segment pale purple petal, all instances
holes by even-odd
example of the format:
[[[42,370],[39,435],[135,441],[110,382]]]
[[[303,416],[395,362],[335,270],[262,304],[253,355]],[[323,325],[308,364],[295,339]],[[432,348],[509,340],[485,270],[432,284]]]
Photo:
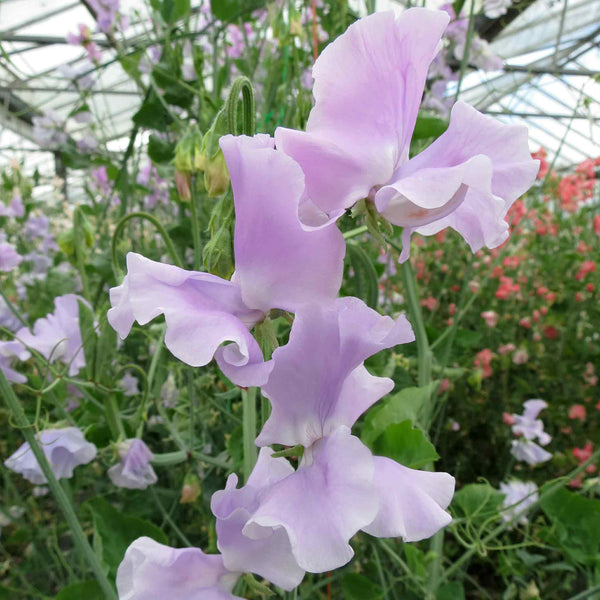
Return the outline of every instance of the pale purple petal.
[[[500,483],[500,490],[505,496],[503,503],[504,509],[501,514],[504,521],[509,522],[525,524],[528,522],[526,513],[530,505],[536,503],[538,499],[538,486],[533,482],[525,482],[516,480],[512,480],[507,483]]]
[[[362,530],[377,537],[400,537],[406,542],[413,542],[428,538],[450,523],[453,518],[444,510],[449,505],[454,493],[455,479],[448,474],[410,469],[386,457],[374,457],[375,471],[373,482],[379,494],[380,502],[379,512],[373,522]]]
[[[208,273],[184,270],[175,266],[154,262],[136,253],[128,253],[127,258],[128,273],[122,285],[110,290],[112,308],[108,312],[108,321],[123,339],[127,336],[134,321],[144,325],[160,314],[164,314],[166,323],[165,345],[179,359],[192,366],[203,366],[210,362],[221,343],[234,342],[235,352],[227,347],[220,355],[223,359],[223,365],[231,367],[227,375],[234,379],[236,368],[258,363],[264,381],[268,375],[259,347],[248,329],[264,316],[261,312],[248,309],[242,300],[239,286]]]
[[[372,483],[373,473],[373,459],[369,450],[343,426],[328,436],[323,438],[306,450],[298,470],[269,488],[261,499],[260,505],[243,529],[245,535],[254,539],[260,539],[272,532],[284,527],[291,544],[292,552],[299,566],[308,572],[323,572],[336,569],[347,563],[353,557],[353,551],[348,542],[357,531],[372,522],[378,507],[378,498]]]
[[[526,401],[523,405],[525,409],[523,417],[529,420],[535,420],[538,416],[541,411],[548,407],[547,403],[543,400],[539,399],[533,399]]]
[[[268,381],[262,389],[263,393],[271,402],[273,410],[256,442],[260,446],[276,443],[292,446],[298,444],[307,446],[342,425],[350,427],[367,408],[392,389],[393,383],[390,379],[371,376],[362,365],[365,359],[381,350],[414,340],[413,332],[405,316],[400,316],[397,320],[381,315],[356,298],[347,297],[328,304],[307,306],[297,312],[287,345],[277,349],[273,355],[274,366]]]
[[[246,306],[266,312],[272,308],[294,311],[303,303],[325,301],[336,297],[342,281],[345,242],[334,221],[329,221],[321,226],[311,226],[301,223],[298,214],[300,202],[304,195],[304,176],[298,164],[284,154],[273,149],[271,139],[264,134],[253,137],[240,136],[224,136],[220,141],[231,178],[235,206],[236,220],[234,243],[236,273],[232,279],[240,286],[243,300]]]
[[[0,242],[0,271],[6,272],[10,272],[22,262],[23,258],[10,243],[4,242]]]
[[[429,66],[437,52],[442,32],[450,19],[444,12],[413,8],[396,17],[392,11],[373,14],[356,22],[341,36],[324,50],[313,68],[315,106],[311,112],[305,134],[280,128],[275,132],[276,146],[298,161],[306,174],[308,196],[326,212],[348,207],[369,194],[372,187],[386,184],[399,164],[406,160]]]
[[[79,302],[87,304],[85,300],[75,294],[68,294],[54,299],[55,311],[36,321],[33,327],[33,334],[27,327],[18,331],[16,337],[26,345],[36,350],[51,362],[59,361],[69,365],[69,375],[73,376],[86,366],[79,323]]]
[[[157,477],[150,462],[153,458],[153,454],[142,440],[136,439],[128,439],[121,443],[119,447],[120,462],[109,469],[108,472],[109,477],[114,485],[129,489],[145,489],[149,486],[157,482]]]
[[[285,590],[290,590],[299,585],[304,575],[304,570],[299,567],[292,553],[290,541],[286,532],[282,527],[266,529],[255,540],[243,534],[243,530],[251,516],[258,507],[262,498],[271,486],[295,473],[292,467],[284,458],[271,458],[271,449],[262,448],[257,463],[245,487],[237,489],[237,476],[233,474],[229,476],[225,490],[219,491],[214,494],[211,501],[211,509],[216,518],[217,544],[223,556],[223,563],[229,570],[255,573],[267,579]]]
[[[116,582],[120,600],[156,600],[160,598],[179,600],[242,600],[231,593],[239,574],[230,572],[224,567],[221,555],[206,555],[198,548],[187,548],[177,549],[166,546],[146,537],[141,537],[134,541],[128,548],[117,572]]]
[[[532,466],[551,460],[552,454],[546,451],[535,443],[525,439],[520,439],[511,441],[511,452],[516,460],[523,461]]]
[[[474,252],[484,246],[492,248],[504,242],[508,235],[508,226],[504,219],[508,210],[515,200],[534,183],[540,163],[530,157],[527,140],[527,129],[519,125],[508,125],[480,113],[463,102],[458,102],[453,106],[449,129],[424,151],[403,165],[395,172],[389,185],[382,187],[375,196],[377,209],[393,223],[424,235],[432,235],[449,226],[460,232]]]
[[[23,361],[30,358],[30,354],[20,342],[16,341],[0,341],[0,368],[9,382],[18,383],[24,383],[28,380],[25,376],[19,373],[12,368],[13,363],[16,359]]]
[[[90,463],[96,456],[97,450],[95,445],[86,441],[82,432],[74,427],[59,429],[50,429],[39,432],[36,437],[52,468],[53,472],[57,479],[72,477],[74,468],[80,465]],[[6,467],[18,473],[31,482],[37,485],[45,484],[47,481],[28,443],[25,443],[3,463]]]

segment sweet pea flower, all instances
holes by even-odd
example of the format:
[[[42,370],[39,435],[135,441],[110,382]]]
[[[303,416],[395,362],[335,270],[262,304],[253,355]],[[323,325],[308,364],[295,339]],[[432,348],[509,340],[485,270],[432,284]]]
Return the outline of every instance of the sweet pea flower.
[[[90,463],[96,456],[97,450],[95,445],[86,441],[82,432],[74,426],[61,429],[47,429],[36,434],[36,438],[51,466],[53,472],[57,479],[72,477],[74,468],[80,465]],[[3,463],[7,468],[21,474],[27,480],[36,485],[48,483],[28,443],[24,443],[24,444]]]
[[[123,390],[125,396],[134,396],[139,394],[138,383],[138,379],[132,375],[128,370],[121,380],[120,385]]]
[[[500,483],[500,490],[505,496],[503,503],[504,510],[501,515],[504,521],[508,522],[526,524],[528,520],[525,514],[529,506],[537,502],[538,498],[538,486],[533,482],[525,482],[516,480],[512,480],[507,483]]]
[[[69,376],[75,375],[86,366],[79,323],[79,302],[87,303],[83,298],[73,294],[68,294],[54,299],[55,311],[36,321],[33,327],[33,333],[27,328],[21,328],[15,336],[27,346],[36,350],[51,362],[59,361],[69,366],[68,372]]]
[[[543,422],[537,418],[540,412],[548,406],[546,402],[540,399],[531,399],[524,403],[525,412],[522,415],[512,414],[515,423],[512,428],[513,433],[518,436],[522,436],[528,440],[533,440],[537,439],[541,445],[546,445],[553,439],[544,430]]]
[[[433,235],[449,226],[457,230],[475,252],[483,246],[494,248],[508,238],[508,224],[503,220],[511,205],[535,180],[540,163],[531,158],[528,148],[526,127],[503,124],[458,101],[453,107],[448,130],[420,154],[409,160],[409,149],[429,66],[437,53],[441,36],[449,20],[448,13],[413,7],[396,17],[392,11],[373,14],[358,21],[324,50],[313,67],[315,105],[311,111],[305,132],[279,128],[275,131],[276,147],[294,158],[304,170],[309,198],[322,210],[333,216],[365,197],[374,202],[376,209],[395,225],[404,227],[401,261],[408,259],[411,234]]]
[[[489,310],[490,311],[485,311],[481,313],[481,317],[483,318],[485,322],[488,327],[492,328],[496,327],[498,320],[498,315],[495,311]]]
[[[128,272],[121,286],[110,290],[112,308],[108,312],[108,320],[122,338],[127,337],[134,321],[143,324],[164,313],[167,326],[165,344],[176,357],[192,366],[205,366],[215,355],[221,369],[237,386],[260,385],[266,382],[273,364],[263,362],[262,352],[249,331],[273,308],[295,312],[298,307],[310,301],[325,302],[336,297],[341,284],[345,243],[333,220],[308,226],[301,222],[298,215],[299,205],[305,194],[303,172],[293,160],[273,148],[273,140],[266,135],[232,137],[228,135],[220,140],[232,183],[236,216],[234,239],[235,271],[231,281],[203,272],[187,271],[177,267],[152,261],[134,252],[127,255]],[[234,342],[223,348],[218,347],[225,342]]]
[[[15,340],[16,341],[0,341],[0,368],[9,382],[18,383],[25,383],[27,378],[13,369],[11,364],[17,359],[23,361],[30,358],[30,354],[20,342]]]
[[[448,474],[417,471],[403,466],[385,457],[374,457],[366,446],[350,432],[350,428],[362,413],[394,386],[390,379],[372,376],[363,365],[365,359],[383,349],[412,341],[414,336],[406,318],[402,316],[396,320],[380,315],[355,298],[341,298],[332,303],[308,305],[297,311],[288,344],[273,353],[273,370],[262,392],[272,403],[272,412],[255,443],[260,446],[276,443],[304,447],[298,469],[267,487],[260,495],[258,503],[241,528],[241,535],[254,540],[264,540],[283,529],[289,541],[295,562],[303,571],[322,572],[335,569],[347,563],[354,554],[348,540],[360,529],[377,537],[401,536],[405,541],[417,541],[431,536],[452,519],[445,511],[453,495],[454,479]],[[220,547],[226,562],[229,552],[228,548]],[[278,461],[263,453],[263,462]],[[235,568],[246,567],[241,561]]]
[[[581,404],[575,404],[570,407],[568,417],[569,415],[569,419],[573,420],[577,419],[583,422],[587,419],[587,412],[585,406]]]
[[[109,469],[108,472],[109,477],[115,486],[130,489],[145,489],[149,486],[157,482],[157,477],[150,463],[153,458],[153,454],[142,440],[138,439],[129,439],[119,444],[118,452],[120,458],[120,462]]]
[[[243,600],[231,593],[240,574],[228,571],[224,566],[221,555],[207,555],[198,548],[189,548],[175,549],[159,543],[147,537],[141,537],[134,541],[128,548],[117,572],[116,583],[120,600],[156,600],[156,598],[171,598],[179,600]]]
[[[533,466],[548,461],[552,456],[552,454],[546,451],[537,444],[531,441],[524,439],[520,439],[511,441],[511,453],[515,458],[517,460],[525,462],[531,466]]]
[[[18,253],[13,245],[7,242],[0,242],[0,271],[6,272],[10,272],[18,266],[24,258]]]

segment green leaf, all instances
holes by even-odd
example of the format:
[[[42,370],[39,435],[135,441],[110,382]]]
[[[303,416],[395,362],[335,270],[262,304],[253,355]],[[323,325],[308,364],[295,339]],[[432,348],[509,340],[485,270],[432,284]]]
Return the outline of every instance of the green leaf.
[[[465,600],[465,594],[463,586],[460,582],[450,582],[441,586],[438,589],[436,597],[436,600]]]
[[[452,7],[454,11],[454,14],[458,17],[464,6],[465,2],[465,0],[454,0],[456,1],[452,3]]]
[[[436,138],[443,134],[448,127],[448,122],[440,118],[428,116],[420,114],[417,118],[412,139],[416,140],[432,138]]]
[[[80,329],[84,355],[86,363],[86,372],[89,379],[94,379],[95,371],[95,357],[97,337],[95,326],[95,320],[93,312],[85,302],[79,300],[79,325]]]
[[[171,24],[188,16],[190,12],[190,0],[163,0],[161,8],[161,14],[166,23]]]
[[[415,423],[419,423],[419,413],[436,389],[439,383],[433,382],[426,386],[420,387],[409,387],[403,389],[386,400],[369,410],[366,416],[361,438],[364,443],[369,446],[381,435],[388,425],[396,423],[402,423],[407,420]]]
[[[150,522],[137,517],[126,515],[112,506],[103,497],[96,497],[86,502],[86,506],[91,510],[94,526],[94,547],[98,552],[104,565],[108,568],[109,577],[116,577],[116,571],[124,556],[127,547],[137,538],[147,536],[163,544],[168,544],[168,538],[160,529]]]
[[[172,119],[168,112],[154,92],[153,92],[132,117],[133,122],[140,127],[165,132]]]
[[[403,550],[409,566],[410,572],[419,577],[425,577],[427,573],[427,561],[424,552],[414,545],[405,543],[403,546]]]
[[[410,419],[398,424],[390,424],[375,441],[372,446],[374,454],[388,457],[409,468],[419,468],[429,463],[435,462],[439,457],[433,445],[427,439],[421,430],[413,428]]]
[[[383,597],[383,592],[380,586],[369,579],[364,575],[357,573],[348,573],[343,576],[341,584],[344,600],[378,600]]]
[[[465,486],[454,495],[452,506],[457,516],[465,518],[475,523],[481,524],[489,518],[499,515],[499,508],[504,498],[504,494],[487,483],[473,483]]]
[[[151,135],[149,139],[148,148],[148,155],[154,163],[168,163],[174,158],[175,152],[175,144],[165,140],[161,140],[157,135]]]
[[[104,600],[105,596],[98,583],[94,580],[89,580],[91,581],[80,582],[72,584],[63,589],[56,595],[54,600],[80,600],[84,598],[87,600]]]
[[[585,498],[573,492],[561,488],[544,497],[545,492],[550,484],[546,484],[540,491],[541,507],[556,529],[558,540],[569,558],[573,561],[579,563],[600,565],[600,557],[598,553],[600,548],[600,500]]]
[[[265,0],[211,0],[211,11],[216,18],[225,21],[231,21],[236,19],[243,14],[249,14],[254,10],[261,7],[266,3]]]
[[[367,305],[372,308],[376,308],[378,300],[378,283],[377,274],[371,261],[362,248],[353,243],[349,242],[347,246],[348,257],[354,271],[353,279],[355,286],[355,295],[365,301]]]

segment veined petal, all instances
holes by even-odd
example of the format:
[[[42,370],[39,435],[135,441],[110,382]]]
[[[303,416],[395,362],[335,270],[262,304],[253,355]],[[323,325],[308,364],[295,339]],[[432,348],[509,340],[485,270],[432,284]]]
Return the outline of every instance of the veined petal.
[[[307,450],[297,471],[269,488],[262,497],[259,505],[243,529],[244,535],[253,539],[260,539],[270,531],[276,531],[283,527],[289,539],[293,555],[299,566],[306,571],[318,573],[333,570],[346,564],[353,557],[353,551],[348,542],[357,531],[372,521],[378,509],[378,498],[372,484],[373,472],[373,460],[369,449],[345,427],[341,427],[330,435],[320,440]]]
[[[248,309],[242,300],[239,287],[233,283],[207,273],[184,270],[175,266],[154,262],[136,253],[128,253],[127,258],[128,272],[122,285],[110,290],[112,307],[108,312],[108,320],[122,338],[126,337],[134,321],[144,325],[160,314],[164,314],[166,323],[165,345],[179,359],[192,366],[202,366],[210,362],[218,347],[224,342],[234,342],[237,354],[227,348],[220,357],[224,366],[231,368],[227,375],[235,381],[235,369],[255,364],[261,365],[258,370],[264,370],[262,353],[248,329],[263,316],[260,311]],[[251,385],[259,385],[263,378]]]
[[[304,575],[304,570],[299,567],[292,553],[289,538],[283,528],[276,528],[263,531],[263,535],[256,539],[245,536],[242,532],[251,515],[259,505],[260,499],[271,486],[294,473],[292,466],[283,458],[271,458],[271,449],[263,448],[259,454],[259,458],[247,483],[243,488],[237,489],[237,476],[233,474],[229,476],[225,490],[216,492],[211,499],[211,508],[216,518],[217,544],[223,556],[224,563],[230,570],[255,573],[269,580],[286,590],[291,590],[300,583]]]
[[[166,546],[146,537],[141,537],[134,541],[128,548],[117,572],[116,582],[120,600],[154,600],[158,598],[175,598],[179,600],[242,600],[231,593],[239,574],[228,571],[224,566],[221,555],[206,555],[198,548],[187,548],[177,549]]]
[[[275,132],[276,146],[300,163],[306,175],[308,196],[326,212],[347,207],[368,194],[372,187],[387,183],[395,169],[406,160],[429,66],[437,52],[441,36],[450,18],[445,12],[413,8],[396,17],[392,11],[376,13],[358,21],[324,50],[313,67],[315,105],[311,112],[305,134],[281,128]]]
[[[298,217],[299,205],[305,193],[304,176],[299,165],[287,155],[272,149],[272,141],[268,136],[260,135],[253,137],[227,135],[220,142],[230,174],[234,198],[236,218],[234,241],[236,271],[233,280],[240,285],[244,305],[266,312],[273,308],[295,311],[302,303],[331,300],[336,297],[341,284],[345,246],[343,236],[332,219],[321,226],[304,225]]]
[[[415,470],[406,467],[388,458],[382,457],[374,457],[375,470],[374,485],[379,494],[380,506],[376,519],[362,530],[377,537],[400,537],[408,543],[428,538],[450,523],[453,518],[444,510],[449,505],[454,492],[455,480],[450,474]]]
[[[393,383],[390,379],[371,376],[362,364],[365,359],[383,349],[414,340],[414,335],[406,317],[401,316],[396,320],[381,315],[356,298],[347,297],[328,304],[307,306],[297,312],[287,345],[277,349],[273,354],[274,366],[268,381],[262,390],[272,405],[272,412],[256,441],[259,446],[275,443],[290,445],[302,444],[307,447],[320,438],[342,425],[350,427],[367,408],[392,389]]]
[[[375,198],[377,209],[393,223],[406,227],[404,240],[413,231],[426,235],[432,235],[447,227],[457,230],[467,241],[474,252],[484,246],[492,248],[504,242],[508,235],[508,224],[503,220],[512,203],[534,183],[540,163],[532,159],[528,148],[526,127],[516,125],[508,125],[482,114],[462,101],[453,106],[449,129],[424,151],[397,169],[390,184],[379,189]]]

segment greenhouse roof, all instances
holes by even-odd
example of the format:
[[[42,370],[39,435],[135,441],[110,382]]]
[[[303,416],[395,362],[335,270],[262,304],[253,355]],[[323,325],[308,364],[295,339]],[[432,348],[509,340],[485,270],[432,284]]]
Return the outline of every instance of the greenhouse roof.
[[[600,70],[600,0],[520,0],[520,9],[513,9],[498,19],[477,18],[476,27],[479,34],[490,41],[492,50],[504,60],[504,70],[494,72],[472,71],[462,82],[459,97],[506,122],[525,122],[529,128],[532,151],[543,145],[557,164],[566,166],[600,154],[600,82],[594,77]],[[0,41],[3,55],[0,61],[0,165],[15,158],[22,159],[28,169],[38,168],[43,175],[53,175],[55,171],[54,154],[39,148],[33,137],[32,116],[51,110],[64,120],[76,105],[79,95],[68,76],[68,69],[86,69],[85,53],[80,46],[69,45],[66,39],[82,22],[94,31],[95,21],[86,0],[3,0],[0,5]],[[145,3],[134,0],[121,0],[122,12],[130,16],[131,23],[124,38],[118,41],[99,32],[92,37],[102,51],[102,67],[93,74],[94,85],[89,104],[97,122],[102,124],[101,136],[111,151],[124,150],[132,116],[140,106],[142,93],[116,60],[117,46],[126,50],[141,43],[147,30],[152,27]],[[83,126],[69,118],[67,134],[73,135]],[[400,5],[390,0],[379,0],[378,8]],[[427,6],[439,7],[442,1],[428,0]],[[200,5],[200,0],[193,0],[192,6]]]

